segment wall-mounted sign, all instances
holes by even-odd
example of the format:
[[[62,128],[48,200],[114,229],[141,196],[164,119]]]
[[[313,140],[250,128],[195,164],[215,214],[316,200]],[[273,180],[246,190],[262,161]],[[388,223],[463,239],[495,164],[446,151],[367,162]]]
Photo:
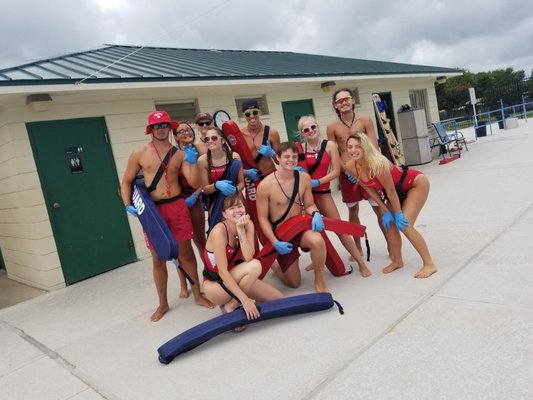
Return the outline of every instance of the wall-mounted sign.
[[[83,153],[83,146],[73,146],[65,148],[65,152],[67,156],[68,161],[71,173],[72,174],[79,174],[84,172],[82,162],[79,154]]]
[[[65,153],[68,155],[75,154],[79,154],[83,153],[83,147],[81,146],[72,146],[74,147],[69,147],[65,148]]]
[[[83,168],[81,160],[78,156],[70,156],[69,159],[70,170],[72,174],[78,174],[83,173]]]

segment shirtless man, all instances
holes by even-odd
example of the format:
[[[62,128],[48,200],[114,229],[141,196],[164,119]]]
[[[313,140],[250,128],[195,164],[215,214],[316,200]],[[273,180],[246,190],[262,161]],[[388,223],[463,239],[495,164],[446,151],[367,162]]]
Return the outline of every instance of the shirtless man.
[[[254,99],[248,99],[243,102],[242,108],[243,114],[246,119],[247,123],[241,130],[245,140],[256,162],[258,169],[250,168],[245,166],[245,176],[253,182],[275,171],[275,167],[273,158],[280,143],[280,139],[279,132],[274,128],[262,124],[260,120],[261,112],[258,102]]]
[[[161,164],[165,170],[162,178],[150,194],[163,218],[168,225],[179,246],[179,260],[184,269],[193,280],[192,291],[196,304],[209,308],[214,308],[213,304],[202,296],[199,288],[196,259],[191,244],[193,233],[191,220],[185,200],[181,196],[181,190],[178,180],[178,175],[181,169],[188,182],[194,186],[198,184],[199,178],[196,167],[190,164],[195,164],[197,154],[191,147],[185,148],[185,152],[177,151],[165,165],[164,158],[171,153],[172,146],[169,140],[170,130],[178,128],[178,123],[170,118],[166,111],[155,111],[149,115],[145,133],[152,136],[152,141],[131,152],[121,184],[121,196],[127,212],[137,217],[137,211],[131,203],[132,186],[139,170],[143,172],[145,182],[152,182]],[[147,245],[151,252],[153,261],[153,276],[159,300],[159,306],[151,316],[151,321],[158,321],[169,309],[167,294],[167,286],[168,274],[165,260],[161,260],[147,239]]]
[[[298,261],[299,256],[298,247],[309,250],[315,275],[315,291],[320,292],[328,292],[323,275],[326,258],[326,248],[325,243],[320,233],[324,228],[323,218],[313,200],[311,179],[309,175],[295,170],[298,163],[298,149],[293,142],[284,142],[279,145],[277,152],[279,163],[279,170],[265,177],[258,187],[257,194],[257,209],[260,226],[267,238],[273,245],[274,249],[279,253],[278,260],[280,267],[273,267],[274,271],[280,280],[289,287],[298,288],[301,283],[301,274]],[[276,234],[276,228],[287,219],[300,214],[309,214],[313,215],[312,224],[312,230],[308,230],[293,239],[291,243],[279,240]],[[295,190],[296,176],[300,176],[295,199],[290,205],[291,196]]]
[[[359,200],[368,199],[378,219],[378,223],[385,236],[381,221],[381,213],[377,204],[359,186],[354,192],[355,179],[348,173],[344,169],[344,164],[349,158],[347,151],[346,142],[348,138],[351,134],[361,132],[366,134],[374,146],[379,149],[377,138],[372,119],[366,115],[355,113],[355,97],[353,93],[350,89],[344,88],[336,91],[333,95],[332,104],[338,117],[327,126],[327,139],[336,142],[341,159],[341,173],[339,177],[339,181],[341,188],[342,200],[348,208],[349,214],[349,221],[360,224],[359,213]],[[358,249],[362,252],[360,237],[354,237]]]
[[[245,185],[246,205],[249,213],[256,224],[256,192],[259,181],[276,170],[275,163],[276,163],[275,154],[280,142],[279,132],[275,129],[263,124],[260,120],[261,112],[258,102],[254,99],[248,99],[243,102],[242,107],[243,115],[248,123],[240,130],[257,168],[253,168],[245,162],[243,165],[245,180]],[[256,226],[256,233],[259,240],[263,245],[267,240],[259,226]],[[244,160],[248,157],[241,156]]]

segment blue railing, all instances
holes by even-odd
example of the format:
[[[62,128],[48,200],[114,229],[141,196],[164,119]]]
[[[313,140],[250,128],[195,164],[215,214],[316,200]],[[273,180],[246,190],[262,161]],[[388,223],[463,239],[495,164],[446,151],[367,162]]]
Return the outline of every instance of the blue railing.
[[[525,96],[522,96],[522,103],[510,106],[504,107],[503,100],[500,100],[500,107],[501,108],[478,114],[477,117],[472,117],[474,127],[476,130],[479,126],[488,125],[492,135],[492,124],[497,122],[502,129],[504,126],[506,118],[513,118],[524,119],[527,123],[528,113],[533,114],[533,101],[527,102],[525,100]]]

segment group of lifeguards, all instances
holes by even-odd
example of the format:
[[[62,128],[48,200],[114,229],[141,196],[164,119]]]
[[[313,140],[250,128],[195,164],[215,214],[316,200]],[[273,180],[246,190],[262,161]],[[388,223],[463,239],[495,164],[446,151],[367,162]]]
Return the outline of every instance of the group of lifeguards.
[[[204,111],[196,115],[196,128],[200,134],[197,140],[190,124],[174,121],[165,111],[155,111],[149,115],[146,133],[152,140],[131,152],[121,185],[121,194],[127,212],[135,216],[137,212],[131,200],[132,186],[139,171],[143,173],[145,181],[153,189],[150,194],[157,208],[179,245],[179,258],[175,261],[180,277],[180,297],[189,297],[188,280],[196,303],[209,308],[219,305],[224,313],[242,306],[249,319],[257,318],[260,313],[254,302],[281,298],[283,294],[275,287],[260,279],[263,267],[256,257],[259,250],[257,243],[258,230],[263,245],[268,241],[279,255],[272,268],[275,274],[287,287],[298,287],[301,282],[298,248],[310,252],[311,264],[306,269],[314,271],[315,291],[328,292],[324,276],[327,253],[323,236],[324,224],[323,216],[335,219],[342,218],[331,195],[330,182],[339,177],[343,202],[348,206],[349,222],[359,223],[359,201],[367,199],[374,210],[386,240],[390,263],[382,270],[386,274],[403,267],[400,232],[404,233],[422,258],[422,268],[415,274],[415,278],[426,278],[437,271],[424,240],[414,226],[417,217],[428,196],[429,180],[417,170],[395,166],[380,153],[373,123],[369,116],[355,113],[354,94],[348,89],[340,89],[333,94],[332,104],[337,116],[327,127],[327,139],[321,137],[319,125],[313,115],[302,116],[297,124],[302,143],[281,142],[278,130],[261,123],[261,109],[255,99],[243,101],[242,114],[247,123],[240,131],[247,154],[238,154],[229,144],[223,131],[213,125],[213,117]],[[161,260],[146,237],[153,261],[153,276],[160,303],[150,319],[157,322],[169,309],[167,290],[168,273],[165,260]],[[308,213],[312,229],[303,231],[289,241],[283,241],[277,234],[279,226],[292,217]],[[352,261],[356,261],[361,275],[366,278],[372,274],[363,260],[360,238],[338,233],[339,239]],[[203,292],[198,278],[197,263],[191,240],[203,257]],[[254,202],[244,202],[242,194],[246,185],[255,187]],[[221,215],[211,215],[217,198],[223,200]],[[216,217],[206,238],[205,211],[209,220]],[[176,146],[169,140],[172,132]],[[247,211],[245,204],[256,209]],[[238,172],[231,177],[230,170]]]

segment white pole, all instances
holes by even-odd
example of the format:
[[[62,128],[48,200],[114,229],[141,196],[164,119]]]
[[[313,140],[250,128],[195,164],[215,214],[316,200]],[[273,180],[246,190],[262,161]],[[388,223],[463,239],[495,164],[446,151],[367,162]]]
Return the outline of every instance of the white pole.
[[[477,101],[474,88],[469,88],[470,100],[473,108],[474,118],[474,128],[475,138],[477,141],[477,126],[478,128],[477,120],[476,107],[475,105]]]

